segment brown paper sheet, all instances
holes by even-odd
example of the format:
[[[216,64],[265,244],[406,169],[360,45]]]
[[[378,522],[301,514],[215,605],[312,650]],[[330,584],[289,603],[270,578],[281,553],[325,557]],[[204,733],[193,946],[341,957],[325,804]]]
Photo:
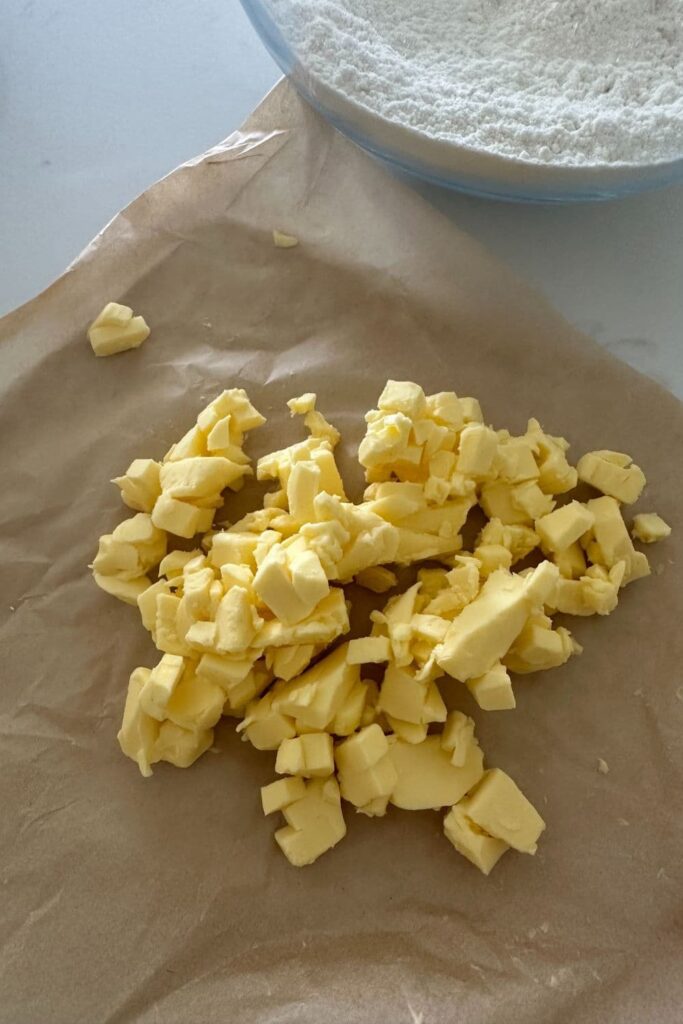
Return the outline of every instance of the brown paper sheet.
[[[184,1024],[305,1022],[523,1024],[680,1022],[683,991],[681,914],[682,646],[680,579],[683,417],[677,400],[580,336],[473,242],[321,121],[282,83],[227,142],[155,185],[110,224],[59,281],[0,325],[1,548],[0,843],[0,1021],[4,1024]],[[650,550],[654,574],[626,590],[613,617],[572,621],[585,653],[561,669],[517,682],[518,711],[485,715],[454,682],[448,698],[475,716],[488,761],[510,772],[549,824],[536,858],[508,854],[487,880],[458,855],[441,835],[441,814],[392,811],[381,821],[347,813],[348,837],[305,871],[290,868],[271,839],[276,823],[260,814],[258,786],[272,779],[274,758],[239,742],[229,719],[218,732],[219,754],[209,753],[188,772],[160,765],[148,781],[120,754],[115,740],[129,672],[155,655],[134,611],[96,590],[86,571],[98,538],[124,516],[110,479],[138,455],[159,457],[193,420],[199,407],[224,386],[245,386],[270,423],[249,441],[254,456],[300,436],[283,403],[294,394],[317,389],[324,412],[342,430],[349,477],[363,419],[388,375],[480,396],[489,421],[519,430],[535,414],[549,431],[570,437],[573,455],[597,446],[626,450],[645,468],[650,483],[639,508],[658,510],[676,528],[672,539]],[[138,352],[97,361],[85,341],[85,326],[109,299],[124,300],[148,318],[153,336]],[[299,248],[283,251],[271,244],[273,227],[299,235]],[[595,771],[598,756],[609,762],[608,776]]]

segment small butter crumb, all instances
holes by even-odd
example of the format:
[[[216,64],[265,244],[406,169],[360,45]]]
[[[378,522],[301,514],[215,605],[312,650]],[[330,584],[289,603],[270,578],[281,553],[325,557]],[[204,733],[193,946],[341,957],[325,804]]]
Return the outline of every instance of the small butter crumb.
[[[631,823],[626,819],[621,817],[617,819],[617,820],[620,826],[624,827],[628,827]]]
[[[272,233],[274,247],[286,249],[298,246],[299,242],[298,237],[284,233],[276,229],[274,229]]]
[[[609,766],[605,760],[599,757],[597,763],[597,768],[598,772],[604,775],[608,774],[609,770]]]

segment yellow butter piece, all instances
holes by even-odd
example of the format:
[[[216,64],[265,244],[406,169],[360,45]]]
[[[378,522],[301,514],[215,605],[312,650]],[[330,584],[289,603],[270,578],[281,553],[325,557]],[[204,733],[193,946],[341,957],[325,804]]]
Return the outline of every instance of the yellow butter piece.
[[[328,731],[334,735],[343,737],[351,735],[363,724],[372,724],[364,721],[364,716],[369,688],[368,682],[359,681],[352,688],[347,697],[327,727]]]
[[[520,852],[532,854],[536,852],[538,839],[545,828],[545,822],[509,776],[497,768],[486,772],[482,780],[460,806],[469,819],[490,836],[501,840]]]
[[[93,577],[96,584],[107,593],[128,604],[135,605],[140,597],[150,586],[151,580],[146,576],[125,580],[115,576],[105,576],[93,571]]]
[[[624,585],[636,579],[649,575],[650,569],[646,554],[635,550],[623,519],[617,500],[609,496],[604,496],[590,501],[586,504],[595,517],[593,532],[605,560],[605,565],[610,569],[620,562],[625,562],[626,569],[623,581]]]
[[[274,228],[272,232],[273,243],[276,248],[287,249],[295,247],[299,245],[299,240],[296,236],[282,232]]]
[[[339,788],[335,780],[331,779],[314,779],[307,784],[304,796],[283,808],[283,813],[288,824],[275,833],[275,839],[290,863],[298,867],[309,865],[325,852],[337,844],[346,835],[346,828],[342,812]]]
[[[163,493],[173,498],[191,502],[200,499],[212,499],[244,475],[245,467],[221,456],[208,457],[194,456],[163,464],[160,471],[160,482]]]
[[[466,761],[468,748],[474,741],[474,721],[463,713],[456,710],[448,714],[441,736],[441,745],[450,755],[451,763],[456,767],[462,767]]]
[[[187,539],[194,537],[196,533],[203,532],[209,529],[213,520],[214,510],[199,508],[188,502],[182,501],[162,493],[156,502],[152,514],[152,521],[158,528],[175,535]]]
[[[318,732],[301,735],[297,737],[284,739],[278,749],[275,767],[276,773],[281,774],[299,775],[305,777],[327,777],[334,772],[334,763],[332,737],[327,733]]]
[[[508,438],[498,445],[494,463],[496,475],[501,479],[510,483],[517,483],[537,479],[541,474],[535,458],[533,448],[528,438],[524,437]]]
[[[306,785],[302,778],[293,776],[279,779],[261,788],[261,800],[264,815],[268,815],[283,808],[304,796],[306,791]]]
[[[304,672],[315,655],[316,647],[312,644],[306,644],[272,649],[266,653],[266,662],[271,668],[276,679],[289,681]]]
[[[167,717],[166,710],[170,698],[181,679],[185,668],[185,660],[181,655],[163,654],[162,658],[152,670],[140,692],[140,704],[144,712],[161,722]]]
[[[140,694],[150,675],[150,669],[139,668],[134,670],[130,677],[124,711],[122,724],[117,736],[122,752],[137,763],[142,775],[147,777],[152,774],[151,765],[154,760],[154,745],[159,732],[159,722],[145,713],[140,704]]]
[[[247,532],[234,532],[230,530],[214,534],[209,554],[211,564],[218,568],[228,564],[245,565],[251,568],[255,568],[254,555],[260,539],[259,534]]]
[[[563,665],[573,653],[580,653],[580,647],[573,642],[569,631],[562,627],[553,629],[539,625],[529,621],[503,660],[506,666],[510,671],[520,674],[546,670]]]
[[[360,809],[366,808],[377,800],[388,800],[399,779],[389,752],[371,766],[357,772],[345,771],[339,771],[339,784],[342,797]]]
[[[484,875],[488,875],[492,869],[509,847],[504,841],[489,836],[472,821],[467,815],[466,809],[461,802],[450,809],[444,819],[444,833],[458,852],[464,856],[481,871]]]
[[[193,666],[187,665],[182,678],[175,687],[166,706],[167,718],[183,728],[195,731],[210,729],[221,717],[225,700],[224,692],[220,687],[205,677],[197,675]]]
[[[384,593],[396,586],[398,582],[397,576],[390,570],[382,566],[376,566],[367,568],[360,571],[355,577],[354,581],[363,588],[379,594]]]
[[[335,750],[335,759],[338,769],[343,772],[352,773],[362,772],[378,763],[389,751],[389,743],[379,724],[372,724],[361,730],[356,734],[338,744]]]
[[[474,551],[474,555],[480,563],[480,573],[485,579],[498,569],[510,569],[513,559],[512,552],[506,547],[500,544],[479,544]]]
[[[459,473],[478,479],[485,479],[491,472],[498,449],[498,438],[496,432],[480,423],[473,423],[465,426],[460,435],[459,446],[456,468]]]
[[[237,728],[238,733],[244,732],[245,737],[257,750],[277,750],[284,740],[295,736],[296,732],[293,718],[279,712],[273,708],[273,692],[268,692],[259,700],[247,705],[245,717]]]
[[[394,664],[390,664],[385,673],[384,679],[381,685],[378,706],[380,710],[402,721],[419,724],[423,722],[425,700],[427,695],[427,685],[415,678],[414,674],[406,669],[399,668]]]
[[[164,576],[170,579],[181,575],[186,564],[201,555],[200,549],[195,549],[190,551],[175,550],[166,555],[162,560],[159,565],[158,571],[160,576]]]
[[[452,676],[464,682],[484,675],[501,660],[523,628],[530,610],[549,598],[559,574],[557,568],[545,561],[527,578],[499,570],[490,576],[475,600],[468,604],[452,623],[442,645],[435,651],[437,663]]]
[[[397,807],[410,810],[435,809],[457,803],[483,776],[483,755],[476,741],[468,746],[465,764],[461,767],[455,767],[451,762],[449,752],[442,748],[440,735],[430,735],[421,743],[414,745],[399,739],[390,745],[390,756],[399,777],[389,801]]]
[[[587,506],[577,501],[572,501],[536,521],[535,529],[545,547],[552,552],[561,552],[566,550],[573,544],[577,542],[582,535],[592,528],[594,521],[594,515]]]
[[[467,680],[466,684],[480,709],[490,711],[515,709],[516,705],[514,694],[509,676],[505,666],[498,663],[481,676]]]
[[[352,665],[358,665],[387,662],[391,656],[391,645],[388,637],[374,636],[349,640],[347,651],[347,662]]]
[[[464,421],[464,414],[463,405],[454,392],[440,392],[426,397],[426,413],[436,422],[444,424],[456,430],[460,430]],[[466,398],[465,402],[472,402]],[[472,411],[470,406],[467,411]]]
[[[424,741],[428,733],[428,723],[425,721],[418,723],[408,722],[394,717],[389,714],[382,714],[389,729],[401,740],[411,744],[418,744]]]
[[[643,543],[653,543],[667,538],[671,533],[671,528],[660,516],[655,513],[641,513],[634,517],[632,532],[632,536],[637,540]]]
[[[245,588],[234,585],[222,598],[215,614],[216,636],[215,644],[217,652],[239,654],[250,648],[263,621],[257,613]]]
[[[596,451],[585,454],[579,461],[577,467],[579,479],[621,502],[631,504],[638,500],[647,481],[640,467],[631,463],[630,457],[607,451]]]
[[[167,762],[181,768],[188,768],[209,749],[213,742],[213,729],[191,729],[183,728],[171,721],[163,721],[160,726],[153,750],[154,759]]]
[[[557,552],[553,554],[553,560],[557,566],[561,576],[568,579],[577,579],[585,573],[587,566],[583,550],[579,543],[575,542],[561,552]]]
[[[135,459],[129,466],[124,475],[113,479],[113,483],[119,488],[124,503],[131,508],[144,512],[151,512],[157,499],[161,493],[160,476],[160,464],[152,459]]]
[[[150,330],[143,317],[134,315],[131,308],[110,301],[104,308],[88,329],[88,337],[95,356],[107,356],[139,347],[150,334]]]
[[[294,680],[275,688],[273,706],[276,710],[296,718],[312,729],[325,729],[330,723],[344,704],[354,686],[359,682],[359,667],[347,663],[347,645],[342,645]]]

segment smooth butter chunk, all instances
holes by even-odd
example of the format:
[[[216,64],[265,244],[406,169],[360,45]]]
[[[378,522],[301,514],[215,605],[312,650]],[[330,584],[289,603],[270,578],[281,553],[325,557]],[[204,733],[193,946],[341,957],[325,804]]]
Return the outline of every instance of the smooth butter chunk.
[[[474,423],[464,427],[460,435],[457,463],[457,471],[463,475],[481,479],[486,477],[491,471],[498,448],[498,438],[496,432],[480,423]]]
[[[501,840],[488,835],[482,830],[468,817],[462,803],[451,808],[444,818],[444,833],[458,852],[464,856],[484,874],[488,875],[497,862],[509,848],[508,844]]]
[[[161,493],[160,476],[160,464],[152,459],[134,459],[123,476],[114,478],[112,482],[119,488],[124,503],[129,507],[142,512],[151,512],[157,499]]]
[[[112,596],[130,605],[136,605],[140,596],[150,587],[151,580],[146,576],[125,580],[115,576],[105,576],[93,570],[93,578],[98,587]]]
[[[276,229],[273,229],[272,234],[273,243],[275,247],[283,249],[293,248],[299,245],[299,240],[296,236],[282,232]]]
[[[486,772],[482,780],[473,792],[460,805],[461,809],[473,823],[490,836],[501,840],[520,852],[532,854],[536,852],[538,839],[546,826],[542,818],[508,775],[499,769],[493,769]]]
[[[480,708],[489,711],[515,709],[516,703],[510,679],[505,666],[499,663],[481,676],[467,680],[466,685]]]
[[[566,550],[594,525],[594,516],[588,507],[577,501],[572,501],[536,521],[535,528],[544,546],[551,552],[562,552]]]
[[[117,736],[122,752],[136,762],[142,775],[147,777],[152,774],[151,765],[154,760],[154,745],[159,732],[159,722],[145,713],[140,704],[140,693],[150,677],[150,670],[145,668],[136,668],[130,676],[122,724]]]
[[[389,801],[399,808],[411,810],[435,809],[457,803],[483,776],[483,754],[475,740],[468,746],[465,761],[460,768],[452,764],[449,752],[441,747],[441,736],[429,735],[422,743],[412,744],[399,739],[390,745],[390,756],[397,773],[398,779]]]
[[[190,729],[184,728],[171,721],[165,721],[160,724],[159,732],[154,745],[153,754],[155,761],[165,761],[179,768],[188,768],[209,749],[213,741],[213,729]]]
[[[671,528],[660,516],[655,513],[641,513],[634,517],[632,532],[632,536],[637,540],[643,543],[653,543],[667,538],[671,533]]]
[[[347,653],[347,662],[352,665],[358,665],[387,662],[391,656],[391,646],[389,638],[380,636],[367,637],[354,639],[348,642]]]
[[[398,582],[396,574],[392,571],[382,566],[376,566],[367,568],[360,571],[356,576],[354,581],[363,588],[379,594],[384,593],[396,586]]]
[[[335,759],[337,767],[341,771],[350,773],[363,771],[373,766],[389,752],[389,743],[380,726],[375,723],[363,729],[338,745],[335,751]]]
[[[474,742],[474,721],[463,713],[456,710],[449,713],[441,735],[441,745],[450,755],[451,763],[456,767],[462,767],[465,763],[469,746]]]
[[[577,467],[579,479],[621,502],[631,504],[638,500],[646,483],[644,474],[638,465],[632,464],[629,456],[609,451],[596,451],[587,453],[579,461]]]
[[[335,778],[311,780],[307,785],[304,796],[285,806],[282,810],[288,825],[274,833],[276,841],[291,864],[298,867],[309,865],[325,852],[337,844],[346,835],[346,827],[343,816],[339,788]]]
[[[436,648],[437,663],[450,675],[463,682],[482,676],[493,668],[504,656],[521,631],[532,608],[544,604],[553,592],[559,574],[557,568],[549,562],[543,562],[527,578],[500,569],[490,576],[475,599],[453,620],[443,644]]]
[[[268,815],[278,810],[282,810],[286,806],[303,797],[306,791],[306,784],[302,778],[293,776],[280,779],[268,785],[261,787],[261,800],[264,815]]]
[[[134,316],[131,308],[111,301],[104,308],[88,329],[88,339],[96,356],[107,356],[139,347],[150,334],[150,330],[142,316]]]
[[[140,693],[140,704],[145,713],[161,722],[167,717],[167,708],[169,700],[182,677],[185,667],[185,662],[182,656],[170,654],[163,654],[161,660],[151,671]]]
[[[245,717],[236,729],[239,733],[243,732],[246,739],[258,750],[277,750],[285,739],[291,738],[296,735],[296,731],[293,718],[278,711],[273,706],[273,692],[269,691],[257,701],[247,704]]]

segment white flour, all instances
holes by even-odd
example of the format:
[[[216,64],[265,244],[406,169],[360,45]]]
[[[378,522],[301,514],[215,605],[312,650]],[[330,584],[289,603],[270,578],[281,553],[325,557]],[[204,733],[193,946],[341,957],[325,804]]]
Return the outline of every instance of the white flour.
[[[683,156],[683,0],[270,0],[274,14],[308,72],[351,102],[390,122],[409,127],[429,137],[497,155],[564,166],[654,162]]]

